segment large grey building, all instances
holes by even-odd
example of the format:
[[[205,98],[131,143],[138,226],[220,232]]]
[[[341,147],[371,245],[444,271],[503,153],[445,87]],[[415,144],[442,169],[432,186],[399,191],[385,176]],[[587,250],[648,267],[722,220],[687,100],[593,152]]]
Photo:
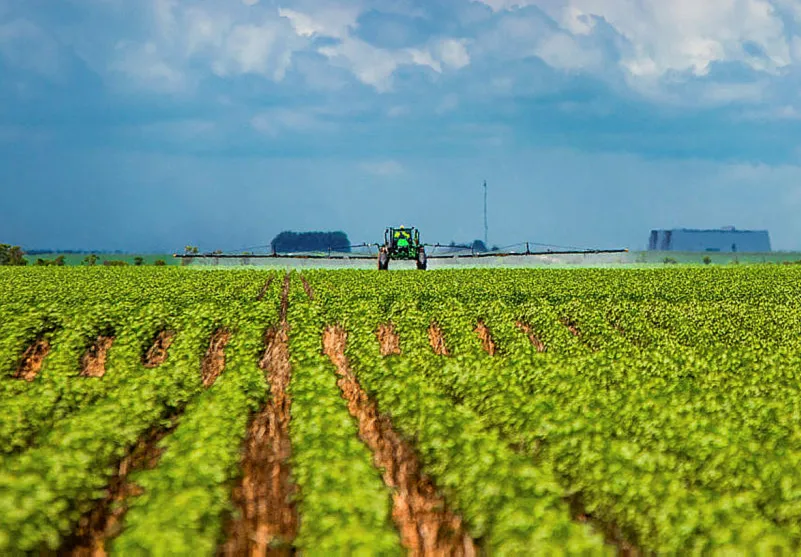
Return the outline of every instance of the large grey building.
[[[707,230],[691,229],[651,230],[648,250],[673,251],[716,252],[771,252],[769,233],[765,230],[737,230],[733,227],[725,227],[720,229],[711,229]]]

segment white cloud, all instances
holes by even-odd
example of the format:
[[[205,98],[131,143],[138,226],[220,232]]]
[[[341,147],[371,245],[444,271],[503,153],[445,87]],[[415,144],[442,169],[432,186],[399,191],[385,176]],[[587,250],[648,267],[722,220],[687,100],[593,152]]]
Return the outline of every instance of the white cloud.
[[[316,10],[313,15],[286,8],[279,8],[279,14],[290,21],[295,33],[300,37],[309,38],[317,36],[339,39],[337,44],[320,47],[317,51],[327,58],[335,66],[349,70],[361,82],[374,88],[379,92],[389,91],[392,87],[392,75],[398,67],[405,64],[428,67],[441,74],[443,64],[458,69],[468,64],[470,60],[463,41],[452,39],[441,40],[434,47],[434,53],[426,48],[385,49],[377,47],[354,36],[352,32],[356,27],[360,9],[356,8],[328,7],[321,10]]]
[[[337,45],[321,47],[318,51],[329,59],[332,64],[349,70],[363,83],[373,87],[379,92],[388,92],[392,87],[392,75],[400,65],[416,65],[429,67],[437,72],[441,72],[441,67],[428,50],[418,49],[390,50],[378,48],[359,39],[353,38],[347,38]]]
[[[786,40],[783,24],[771,3],[765,0],[636,0],[482,0],[497,12],[525,6],[536,6],[548,14],[566,31],[574,35],[590,35],[595,28],[594,18],[601,18],[630,43],[630,47],[620,52],[620,66],[634,77],[659,77],[671,72],[687,71],[698,76],[706,75],[712,63],[720,61],[739,61],[758,71],[770,72],[786,66],[791,62],[790,48]],[[765,56],[754,56],[746,52],[745,44],[755,45]],[[575,62],[575,56],[568,56],[563,59],[569,69]],[[790,0],[776,0],[782,3],[796,5]],[[513,49],[520,45],[512,43],[508,48]],[[509,37],[513,42],[516,38],[513,32]]]
[[[386,160],[382,161],[370,161],[361,163],[360,168],[365,172],[377,176],[387,177],[392,176],[396,176],[402,174],[404,170],[403,166],[398,162],[394,160]]]
[[[564,33],[556,33],[545,38],[535,49],[537,56],[552,67],[569,70],[593,70],[602,65],[604,57],[597,49],[582,48],[573,37]]]
[[[439,58],[445,65],[455,69],[459,69],[468,65],[471,60],[465,45],[466,40],[444,39],[439,42],[435,49]]]
[[[555,70],[585,73],[607,81],[614,88],[625,86],[657,103],[760,102],[801,61],[801,36],[790,36],[780,17],[794,17],[801,24],[801,0],[485,0],[453,5],[453,20],[460,23],[459,36],[409,33],[416,41],[413,48],[382,48],[365,40],[359,32],[360,16],[370,10],[403,15],[407,23],[433,17],[431,8],[420,7],[416,0],[283,0],[279,3],[250,0],[144,0],[134,17],[127,0],[67,0],[73,8],[88,10],[87,23],[41,24],[34,15],[0,24],[0,56],[13,67],[26,67],[44,76],[56,77],[75,53],[111,83],[115,92],[129,88],[165,94],[191,94],[206,77],[230,79],[246,74],[314,92],[343,90],[355,80],[383,94],[393,90],[400,67],[413,66],[425,70],[444,86],[456,71],[482,83],[481,90],[472,96],[485,98],[511,94],[536,94],[537,90],[552,90],[551,83],[543,80],[539,89],[531,84],[541,77],[537,72],[512,75],[507,62],[536,57]],[[751,83],[732,86],[715,82],[713,69],[718,62],[738,62],[750,70]],[[0,7],[16,6],[23,5],[0,0]],[[471,95],[460,95],[461,104],[466,104]],[[105,27],[103,17],[116,24]],[[482,3],[493,9],[483,9],[475,4]]]
[[[309,41],[296,35],[289,20],[279,16],[277,10],[250,2],[235,4],[214,0],[202,3],[190,3],[179,0],[149,0],[149,25],[140,39],[121,42],[123,46],[113,50],[108,67],[137,87],[158,92],[189,92],[207,71],[221,77],[232,77],[245,74],[256,74],[275,81],[281,81],[291,65],[293,52],[306,48]]]
[[[227,36],[223,47],[217,51],[212,67],[215,73],[221,76],[241,74],[258,74],[266,76],[277,81],[282,80],[290,64],[292,51],[291,46],[281,40],[282,36],[280,30],[268,22],[260,26],[252,25],[236,25]]]
[[[348,36],[355,27],[363,8],[356,2],[351,2],[343,5],[327,3],[323,4],[315,4],[313,10],[301,11],[288,8],[278,8],[278,14],[290,21],[295,32],[302,37],[309,37],[318,36],[342,39]]]
[[[319,36],[343,39],[348,36],[351,29],[355,27],[361,11],[360,7],[356,5],[344,6],[323,6],[315,7],[314,16],[309,14],[287,8],[279,8],[277,12],[280,16],[289,20],[295,32],[300,36],[306,37]]]

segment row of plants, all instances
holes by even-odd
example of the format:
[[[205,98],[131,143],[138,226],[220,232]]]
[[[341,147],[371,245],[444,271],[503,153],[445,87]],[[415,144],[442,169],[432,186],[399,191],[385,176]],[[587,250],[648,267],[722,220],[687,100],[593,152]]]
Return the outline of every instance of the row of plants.
[[[786,394],[796,390],[798,311],[792,303],[758,298],[749,302],[726,302],[717,308],[688,296],[683,300],[596,300],[573,284],[574,300],[537,299],[518,286],[521,303],[512,305],[486,285],[468,301],[454,302],[474,286],[464,276],[439,272],[436,282],[413,276],[388,284],[373,276],[355,284],[341,275],[317,275],[317,287],[337,315],[346,314],[349,306],[373,296],[373,305],[392,308],[404,343],[416,342],[418,355],[403,351],[440,391],[478,412],[487,427],[500,429],[510,444],[540,462],[551,460],[551,469],[559,476],[567,493],[576,493],[601,522],[612,524],[648,549],[765,551],[770,548],[793,548],[798,544],[794,466],[798,456],[798,413]],[[428,346],[427,329],[431,321],[440,321],[455,359],[441,361]],[[499,351],[496,359],[485,355],[473,330],[479,318],[488,323]],[[542,354],[513,323],[526,322],[548,347]],[[621,274],[618,288],[625,294],[627,276]],[[692,331],[702,328],[701,342],[693,342]],[[647,310],[654,305],[668,314]],[[675,278],[663,274],[666,283]]]
[[[447,501],[464,520],[468,531],[487,553],[502,555],[531,551],[577,554],[612,552],[601,535],[587,525],[572,520],[568,506],[562,498],[563,492],[550,471],[513,451],[496,432],[485,427],[480,416],[463,405],[457,405],[437,389],[418,367],[420,362],[405,356],[381,356],[376,336],[377,325],[390,316],[382,312],[377,290],[373,292],[373,300],[345,300],[330,288],[331,284],[324,275],[310,274],[315,295],[326,310],[326,322],[341,322],[348,333],[347,354],[357,378],[368,394],[376,400],[380,411],[388,415],[399,432],[413,442],[426,474],[430,476]],[[325,300],[333,302],[329,309]]]
[[[659,553],[793,553],[801,546],[801,481],[795,471],[801,455],[801,408],[797,371],[801,366],[801,276],[796,268],[776,267],[742,269],[596,270],[483,270],[406,273],[303,271],[314,293],[311,300],[293,272],[287,315],[291,366],[291,465],[300,525],[293,547],[306,554],[404,552],[390,512],[393,493],[385,484],[337,386],[336,368],[322,350],[323,330],[333,324],[347,331],[346,355],[362,388],[416,452],[424,470],[480,548],[491,554],[612,552],[609,542]],[[8,293],[0,308],[0,554],[60,549],[85,513],[102,501],[123,457],[151,431],[168,429],[157,466],[130,477],[143,493],[128,500],[121,531],[108,547],[114,554],[216,552],[222,540],[237,476],[249,417],[266,403],[269,389],[259,364],[266,329],[279,326],[281,273],[249,270],[206,271],[183,269],[61,269],[0,269],[0,290]],[[224,372],[211,386],[203,386],[199,369],[213,331],[230,330]],[[82,377],[81,359],[98,335],[113,336],[103,377]],[[41,337],[51,345],[41,371],[29,382],[14,377],[24,350]],[[167,360],[156,368],[145,367],[142,357],[160,330],[176,332]],[[377,326],[391,322],[400,338],[401,355],[380,355]],[[430,344],[438,330],[449,355],[437,355]]]
[[[298,485],[298,509],[300,528],[293,545],[299,551],[307,555],[358,554],[402,555],[404,551],[391,518],[391,491],[382,481],[380,471],[374,466],[371,452],[359,438],[356,420],[349,415],[347,405],[338,388],[334,364],[323,354],[322,339],[326,321],[320,307],[309,303],[307,295],[295,282],[288,307],[289,347],[292,369],[289,393],[291,400],[290,436],[292,445],[291,467],[293,479]]]
[[[21,299],[65,313],[40,375],[30,383],[6,377],[2,383],[14,385],[15,396],[5,400],[20,412],[4,411],[3,433],[21,448],[5,456],[0,467],[0,552],[11,553],[58,549],[75,530],[78,520],[102,501],[123,457],[151,432],[179,426],[164,442],[166,463],[139,478],[153,500],[146,497],[134,505],[130,530],[120,542],[135,547],[143,538],[154,537],[153,522],[185,534],[170,547],[185,549],[203,541],[212,549],[218,540],[222,512],[230,506],[230,482],[238,473],[239,451],[249,412],[266,394],[263,377],[253,361],[261,341],[259,330],[276,314],[276,305],[254,306],[254,301],[270,273],[195,274],[111,273],[103,276],[90,269],[42,277],[15,276],[10,280],[44,287],[54,298],[41,300],[42,293],[21,292]],[[242,328],[229,348],[232,373],[219,379],[219,393],[205,390],[201,378],[201,363],[214,330]],[[86,341],[101,330],[115,333],[103,377],[80,377],[78,360]],[[141,359],[155,332],[167,326],[177,332],[165,363],[147,368]],[[69,300],[81,301],[68,287],[83,291],[86,297],[73,314],[66,314]],[[170,487],[177,496],[170,507],[158,494]],[[115,289],[124,292],[116,305],[106,300]],[[166,537],[150,542],[151,549],[164,547]],[[190,499],[203,492],[207,507]],[[87,283],[101,288],[93,299]],[[23,419],[23,425],[14,424],[14,415]],[[25,408],[35,417],[22,418]],[[143,292],[138,289],[143,283],[151,286]],[[169,515],[174,522],[160,524]],[[203,435],[211,437],[205,445]]]
[[[159,446],[163,451],[156,468],[134,473],[129,480],[143,489],[143,493],[130,501],[120,536],[112,541],[111,551],[125,555],[136,554],[214,554],[223,536],[224,518],[236,512],[231,503],[231,486],[240,474],[241,449],[247,430],[248,417],[264,405],[269,391],[263,372],[257,364],[264,349],[264,331],[278,323],[279,281],[274,280],[262,303],[231,306],[217,309],[218,324],[231,332],[230,340],[224,349],[226,369],[213,384],[188,403],[173,433],[165,437]]]

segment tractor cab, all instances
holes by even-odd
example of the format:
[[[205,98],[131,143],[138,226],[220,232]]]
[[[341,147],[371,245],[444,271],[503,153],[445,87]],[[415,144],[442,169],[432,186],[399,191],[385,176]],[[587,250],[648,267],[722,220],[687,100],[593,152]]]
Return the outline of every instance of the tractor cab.
[[[384,243],[379,252],[379,269],[384,270],[388,269],[389,259],[404,260],[415,260],[417,263],[417,268],[423,271],[426,267],[426,257],[423,245],[420,243],[419,232],[416,228],[400,226],[396,228],[392,227],[385,229]]]
[[[385,245],[387,245],[392,255],[398,256],[402,256],[409,252],[410,258],[416,258],[417,248],[420,244],[419,237],[419,231],[413,227],[407,228],[403,227],[395,228],[390,227],[385,232]]]

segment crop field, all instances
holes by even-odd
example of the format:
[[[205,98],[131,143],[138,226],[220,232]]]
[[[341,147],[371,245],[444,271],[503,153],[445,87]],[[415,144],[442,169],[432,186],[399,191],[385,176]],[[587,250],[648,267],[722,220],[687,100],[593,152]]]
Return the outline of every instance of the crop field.
[[[298,270],[64,267],[0,269],[0,554],[125,555],[493,555],[796,554],[801,542],[801,269],[790,266],[724,268],[608,269],[483,269],[404,272],[361,270]]]

